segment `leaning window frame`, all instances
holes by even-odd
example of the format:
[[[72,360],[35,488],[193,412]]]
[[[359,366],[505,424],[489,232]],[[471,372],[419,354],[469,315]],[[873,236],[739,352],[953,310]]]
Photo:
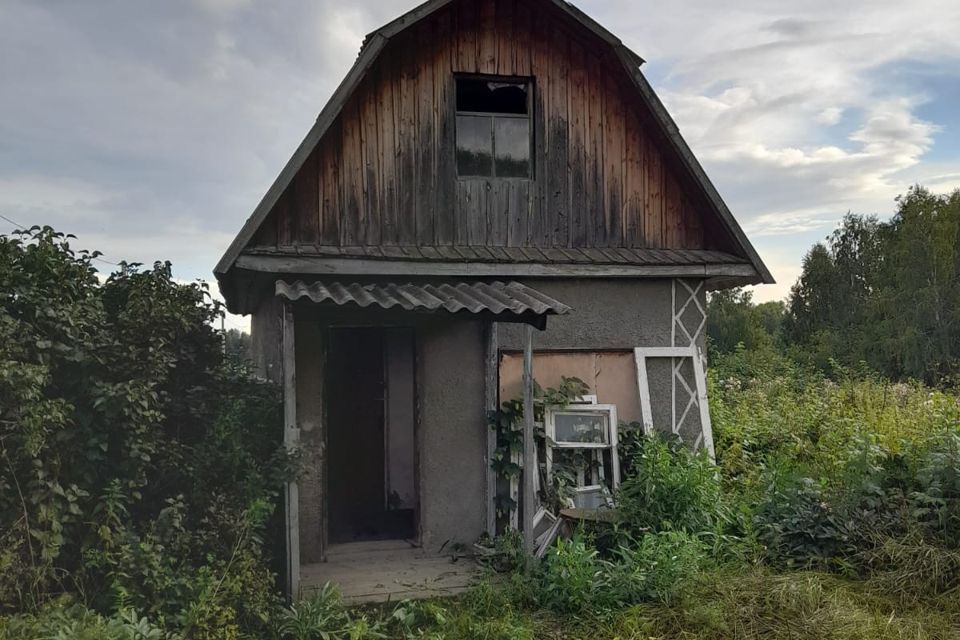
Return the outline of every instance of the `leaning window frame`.
[[[620,474],[618,448],[617,409],[615,404],[598,404],[585,397],[581,401],[562,407],[546,407],[544,413],[544,427],[546,438],[546,476],[551,477],[553,449],[574,450],[578,449],[595,453],[606,450],[610,450],[611,474],[611,489],[616,490],[620,483]],[[608,422],[607,443],[557,442],[555,416],[572,413],[589,414],[606,413]],[[606,487],[603,480],[598,484],[592,484],[592,477],[589,484],[585,480],[583,485],[576,488],[577,493],[602,492]]]
[[[458,180],[484,180],[495,179],[500,180],[533,181],[535,174],[535,129],[533,115],[535,85],[534,78],[529,76],[507,76],[454,73],[453,92],[454,124],[454,163]],[[513,84],[522,84],[527,86],[527,114],[516,114],[478,111],[462,111],[457,108],[457,81],[462,80],[480,80]],[[491,175],[461,175],[457,159],[458,141],[458,116],[485,117],[489,119],[491,158]],[[498,176],[496,172],[496,159],[495,122],[496,118],[511,119],[525,119],[528,123],[528,136],[529,152],[527,164],[529,173],[526,177],[512,176]]]

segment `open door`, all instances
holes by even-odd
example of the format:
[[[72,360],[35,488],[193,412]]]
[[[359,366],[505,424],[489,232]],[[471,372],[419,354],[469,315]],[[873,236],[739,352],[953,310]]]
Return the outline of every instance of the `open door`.
[[[364,541],[415,538],[418,501],[415,470],[415,395],[413,330],[404,328],[332,328],[329,343],[327,389],[328,423],[328,471],[329,539],[332,544]]]

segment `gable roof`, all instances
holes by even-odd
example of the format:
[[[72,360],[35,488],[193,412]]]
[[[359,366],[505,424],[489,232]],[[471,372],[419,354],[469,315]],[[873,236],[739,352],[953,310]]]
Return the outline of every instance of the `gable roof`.
[[[285,191],[341,112],[344,105],[360,84],[390,40],[434,13],[457,0],[429,0],[366,36],[357,60],[324,107],[314,124],[216,266],[213,273],[219,278],[228,273]],[[652,115],[684,169],[700,189],[726,229],[756,271],[762,283],[774,283],[773,277],[746,236],[681,135],[677,126],[639,69],[644,60],[625,45],[622,41],[580,10],[564,0],[545,0],[611,47],[638,91],[639,96]]]

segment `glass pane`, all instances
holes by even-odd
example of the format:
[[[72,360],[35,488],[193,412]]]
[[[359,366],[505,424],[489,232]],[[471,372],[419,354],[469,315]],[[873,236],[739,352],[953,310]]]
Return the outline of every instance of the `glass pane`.
[[[554,415],[555,439],[557,443],[581,443],[604,444],[608,443],[608,416],[601,414],[575,413],[559,413]]]
[[[607,500],[601,488],[600,489],[587,491],[580,491],[575,494],[573,498],[576,508],[583,509],[599,509],[607,504]]]
[[[530,143],[529,120],[525,118],[494,118],[495,129],[496,173],[497,177],[515,177],[526,178],[530,176]]]
[[[457,111],[465,112],[528,114],[528,87],[526,83],[506,82],[499,82],[476,78],[458,78],[456,82],[457,92]]]
[[[483,116],[457,116],[457,167],[459,176],[492,176],[492,153],[491,118]]]

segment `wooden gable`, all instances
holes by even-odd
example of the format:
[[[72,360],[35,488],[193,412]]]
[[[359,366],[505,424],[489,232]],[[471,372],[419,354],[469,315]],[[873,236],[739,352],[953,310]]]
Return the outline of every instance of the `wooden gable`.
[[[242,251],[267,248],[380,247],[477,247],[710,249],[739,256],[756,267],[757,280],[770,281],[769,275],[638,70],[639,60],[592,21],[559,0],[432,0],[370,36],[357,63],[293,159],[218,266],[217,275],[226,274]],[[530,179],[458,178],[455,159],[455,79],[460,73],[527,78],[532,84],[533,172]]]

